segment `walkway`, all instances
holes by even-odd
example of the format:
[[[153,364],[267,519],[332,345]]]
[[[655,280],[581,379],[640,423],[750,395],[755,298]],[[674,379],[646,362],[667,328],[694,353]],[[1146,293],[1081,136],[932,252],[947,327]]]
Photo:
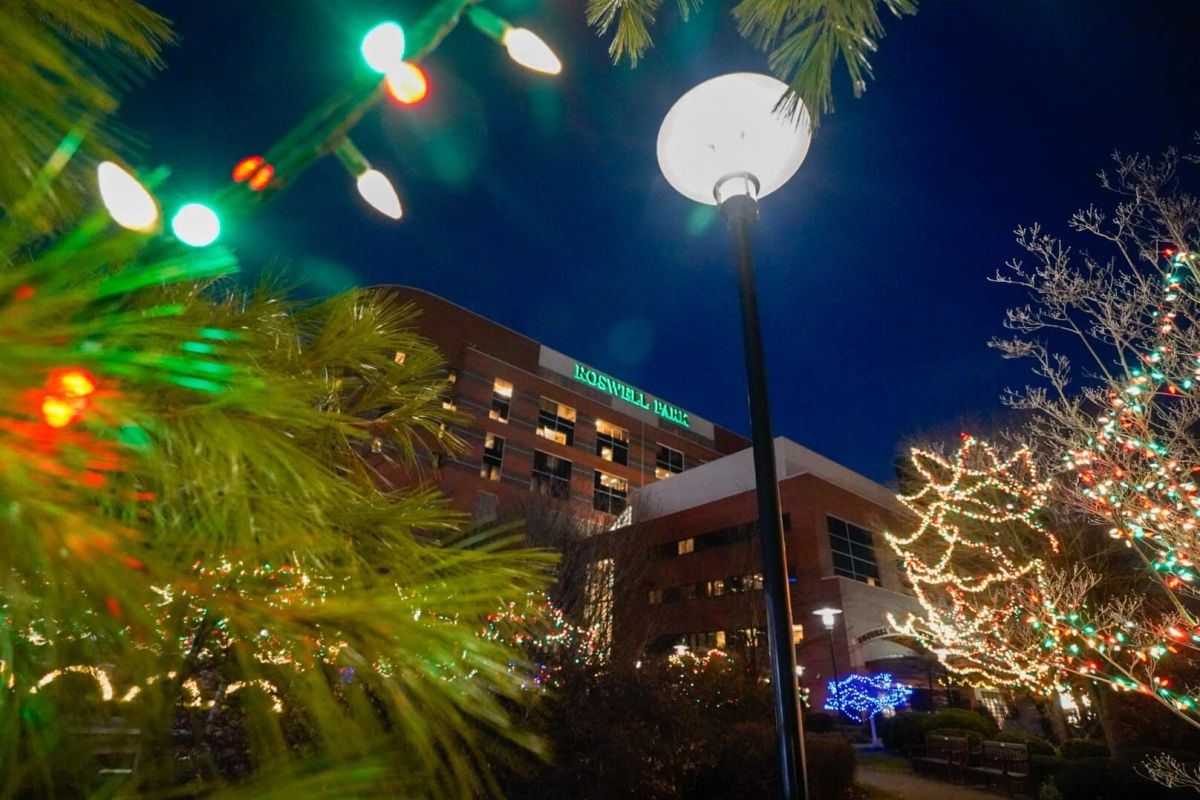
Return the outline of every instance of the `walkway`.
[[[986,792],[945,781],[931,779],[916,775],[897,772],[876,771],[859,766],[855,774],[856,781],[870,786],[901,795],[908,800],[997,800],[1003,796]]]

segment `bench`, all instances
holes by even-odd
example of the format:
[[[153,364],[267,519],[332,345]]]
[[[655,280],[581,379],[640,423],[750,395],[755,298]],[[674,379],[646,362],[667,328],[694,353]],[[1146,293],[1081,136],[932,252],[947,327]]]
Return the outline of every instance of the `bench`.
[[[980,763],[969,768],[968,773],[973,777],[982,778],[989,788],[993,781],[1003,781],[1008,797],[1013,796],[1014,788],[1019,786],[1024,792],[1030,791],[1030,760],[1027,746],[1023,744],[991,741],[984,741],[981,746]]]
[[[936,771],[941,771],[951,778],[960,777],[969,763],[971,751],[969,738],[949,736],[932,733],[927,735],[924,753],[912,757],[914,768],[926,767]]]

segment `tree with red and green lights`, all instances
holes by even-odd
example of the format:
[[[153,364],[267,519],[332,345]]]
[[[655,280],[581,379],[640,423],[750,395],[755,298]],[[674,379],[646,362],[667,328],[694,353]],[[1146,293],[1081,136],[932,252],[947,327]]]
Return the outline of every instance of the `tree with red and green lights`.
[[[130,76],[155,64],[171,29],[163,19],[128,0],[83,3],[8,3],[0,53],[0,139],[7,144],[0,182],[0,520],[0,797],[204,793],[236,783],[244,795],[467,797],[490,789],[489,762],[480,744],[538,747],[509,716],[529,696],[509,666],[519,655],[511,645],[478,634],[499,604],[542,587],[547,558],[514,548],[512,538],[465,532],[463,519],[432,489],[381,484],[371,459],[384,456],[411,465],[430,444],[453,449],[444,368],[434,347],[411,332],[413,311],[359,291],[316,302],[298,302],[270,289],[239,289],[235,256],[219,240],[220,219],[208,204],[178,204],[162,171],[138,172],[122,160],[109,116]],[[270,176],[250,186],[266,161],[229,189],[251,199],[273,179],[295,178],[285,147]]]

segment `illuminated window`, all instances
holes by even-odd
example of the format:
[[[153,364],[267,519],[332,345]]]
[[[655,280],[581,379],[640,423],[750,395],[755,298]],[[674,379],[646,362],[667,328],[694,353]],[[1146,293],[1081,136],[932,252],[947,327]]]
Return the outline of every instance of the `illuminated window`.
[[[442,406],[444,410],[455,411],[457,408],[453,395],[453,390],[456,385],[457,379],[457,370],[450,369],[446,377],[448,388],[446,392],[442,394]]]
[[[999,724],[1003,724],[1008,714],[1008,709],[1001,696],[998,692],[992,691],[980,691],[980,700],[983,706],[991,713],[993,717]]]
[[[508,423],[511,400],[513,395],[513,386],[510,382],[497,378],[494,382],[493,393],[489,415],[491,419],[504,423]]]
[[[481,470],[480,475],[484,478],[495,481],[500,480],[505,439],[488,432],[485,437]]]
[[[406,353],[403,351],[396,351],[394,355],[394,362],[399,365],[404,365],[406,358]]]
[[[652,589],[648,591],[647,601],[649,605],[658,605],[663,603],[663,591],[660,589]]]
[[[690,650],[702,653],[712,649],[722,649],[726,647],[727,639],[725,631],[708,631],[685,634],[681,636],[678,644],[685,646]]]
[[[663,479],[682,472],[684,468],[684,460],[683,453],[660,443],[657,450],[656,473],[656,479]]]
[[[571,446],[573,441],[576,413],[575,409],[548,398],[542,396],[539,412],[537,431],[538,435],[562,445]]]
[[[594,481],[593,507],[597,510],[612,514],[619,514],[625,509],[628,490],[628,481],[601,471],[596,471]]]
[[[881,585],[871,532],[865,529],[829,515],[827,521],[835,575],[846,577],[874,586]]]
[[[531,488],[535,491],[559,499],[569,499],[571,494],[571,486],[572,462],[566,459],[560,458],[541,451],[534,450],[534,455]]]
[[[793,644],[799,644],[803,642],[804,638],[804,632],[803,625],[799,624],[792,624],[792,632]]]
[[[624,465],[628,464],[628,431],[598,418],[596,424],[596,454],[608,461]]]
[[[695,546],[695,538],[688,538],[677,542],[677,554],[679,555],[688,554],[694,552]]]
[[[709,597],[719,597],[725,595],[725,581],[722,579],[717,579],[706,582],[706,592]]]

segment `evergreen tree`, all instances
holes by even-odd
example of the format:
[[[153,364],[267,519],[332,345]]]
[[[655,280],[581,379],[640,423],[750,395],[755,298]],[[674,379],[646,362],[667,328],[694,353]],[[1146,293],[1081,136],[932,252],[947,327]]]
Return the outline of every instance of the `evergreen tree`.
[[[121,230],[99,209],[91,164],[107,147],[78,122],[108,110],[110,97],[70,35],[154,59],[168,31],[156,15],[123,0],[88,5],[13,1],[0,40],[24,49],[0,48],[0,63],[17,53],[62,69],[43,87],[25,81],[22,71],[0,70],[0,97],[22,111],[0,124],[37,167],[0,173],[0,261],[0,532],[0,796],[79,796],[95,791],[205,791],[233,781],[246,796],[467,796],[488,791],[488,751],[507,742],[537,746],[510,723],[508,708],[526,697],[508,665],[519,656],[504,644],[478,635],[489,612],[542,586],[542,558],[514,548],[511,537],[463,533],[462,521],[431,488],[381,487],[369,463],[377,454],[413,465],[424,448],[457,446],[445,432],[444,371],[434,347],[409,331],[413,311],[363,291],[303,304],[266,288],[244,293],[231,281],[237,262],[219,245],[194,251],[164,236]]]

